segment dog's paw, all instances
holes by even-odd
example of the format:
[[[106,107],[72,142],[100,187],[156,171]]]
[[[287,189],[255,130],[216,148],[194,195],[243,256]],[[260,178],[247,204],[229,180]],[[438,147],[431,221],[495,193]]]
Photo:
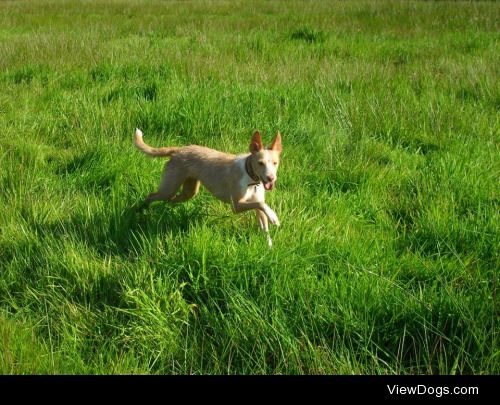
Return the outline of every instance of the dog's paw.
[[[275,212],[270,208],[269,207],[267,211],[266,209],[266,214],[270,222],[274,225],[279,226],[280,224],[279,220]]]

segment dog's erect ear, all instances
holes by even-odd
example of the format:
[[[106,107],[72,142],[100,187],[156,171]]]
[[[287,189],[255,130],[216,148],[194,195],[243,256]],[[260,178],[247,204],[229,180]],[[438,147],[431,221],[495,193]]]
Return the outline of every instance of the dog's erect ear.
[[[249,147],[251,153],[255,153],[260,151],[265,147],[263,147],[261,135],[259,131],[257,129],[254,134],[251,140],[250,147],[250,149]]]
[[[281,135],[279,131],[278,131],[270,147],[270,149],[275,151],[280,152],[282,151],[281,139]]]

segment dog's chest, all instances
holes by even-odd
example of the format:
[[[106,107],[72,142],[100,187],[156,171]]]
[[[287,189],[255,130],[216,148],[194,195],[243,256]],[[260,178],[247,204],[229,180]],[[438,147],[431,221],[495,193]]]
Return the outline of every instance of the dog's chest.
[[[243,190],[244,197],[243,198],[244,201],[253,202],[257,202],[264,201],[265,191],[263,186],[260,182],[258,185],[254,185],[248,186]]]

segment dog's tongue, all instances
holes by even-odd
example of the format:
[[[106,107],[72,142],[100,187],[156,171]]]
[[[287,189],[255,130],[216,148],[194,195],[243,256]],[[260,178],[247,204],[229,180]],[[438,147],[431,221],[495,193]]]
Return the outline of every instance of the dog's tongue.
[[[274,183],[272,182],[267,182],[265,183],[264,184],[264,188],[269,191],[273,189]]]

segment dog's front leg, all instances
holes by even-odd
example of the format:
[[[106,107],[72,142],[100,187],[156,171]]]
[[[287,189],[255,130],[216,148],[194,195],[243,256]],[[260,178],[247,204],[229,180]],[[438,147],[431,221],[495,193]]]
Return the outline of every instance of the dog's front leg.
[[[268,220],[267,216],[261,211],[259,210],[255,210],[256,216],[260,226],[262,230],[266,235],[268,244],[271,249],[272,246],[272,240],[269,233]]]
[[[264,202],[249,202],[239,201],[233,204],[233,211],[236,213],[240,213],[245,211],[254,209],[262,211],[273,225],[279,226],[280,224],[279,220],[275,212]]]
[[[270,208],[266,203],[262,203],[263,205],[263,211],[267,217],[268,219],[273,225],[280,226],[280,222],[275,211]]]

